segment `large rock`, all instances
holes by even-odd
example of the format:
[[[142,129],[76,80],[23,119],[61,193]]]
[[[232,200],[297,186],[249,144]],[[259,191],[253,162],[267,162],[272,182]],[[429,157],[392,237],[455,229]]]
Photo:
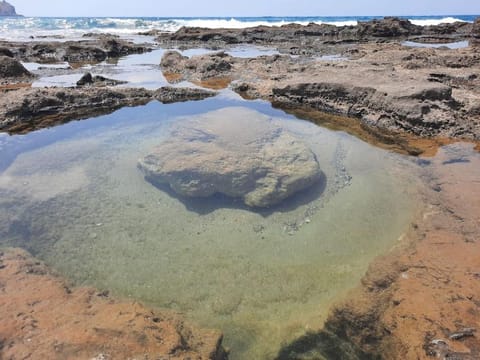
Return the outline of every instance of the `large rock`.
[[[382,37],[386,38],[414,35],[421,34],[422,28],[413,24],[408,20],[395,17],[386,17],[383,19],[378,20],[376,19],[365,22],[358,22],[358,33],[361,38],[370,37]]]
[[[8,78],[25,77],[29,77],[33,76],[21,63],[11,57],[5,56],[0,55],[0,78]]]
[[[160,67],[165,74],[179,74],[178,80],[185,78],[194,78],[197,80],[204,80],[214,78],[227,77],[231,74],[232,66],[237,59],[236,59],[222,51],[210,54],[200,55],[189,58],[180,54],[176,51],[168,51],[163,56],[161,60]]]
[[[322,178],[322,173],[316,158],[312,151],[301,141],[288,132],[273,124],[268,117],[252,110],[238,107],[218,110],[184,122],[175,128],[170,138],[162,143],[149,154],[139,161],[138,166],[145,175],[146,179],[155,184],[168,184],[176,193],[188,197],[207,197],[219,193],[235,198],[240,198],[250,207],[268,207],[278,203],[295,193],[311,186]]]
[[[19,16],[16,14],[15,7],[10,4],[4,0],[0,2],[0,16]]]

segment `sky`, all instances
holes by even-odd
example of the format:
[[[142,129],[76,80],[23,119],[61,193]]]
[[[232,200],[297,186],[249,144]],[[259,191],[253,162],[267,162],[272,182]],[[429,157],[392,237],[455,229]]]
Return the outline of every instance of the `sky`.
[[[120,0],[7,0],[15,6],[18,13],[27,16],[123,16],[127,17],[140,16],[164,17],[177,16],[277,16],[347,16],[370,15],[435,15],[456,14],[461,15],[480,14],[480,0],[336,0],[332,1],[316,0],[240,0],[233,1],[223,0]]]

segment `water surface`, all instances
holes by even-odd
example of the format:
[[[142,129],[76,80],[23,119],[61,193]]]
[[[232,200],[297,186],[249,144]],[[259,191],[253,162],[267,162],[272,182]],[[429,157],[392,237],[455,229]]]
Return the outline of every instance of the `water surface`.
[[[4,156],[0,167],[0,245],[25,247],[79,285],[93,285],[101,289],[109,289],[116,295],[140,300],[152,306],[176,309],[203,326],[221,329],[225,334],[225,345],[231,348],[231,359],[272,359],[282,345],[309,330],[320,328],[331,303],[357,284],[373,258],[395,245],[410,223],[417,209],[415,169],[408,159],[373,147],[342,132],[332,132],[273,109],[266,102],[241,100],[227,91],[222,96],[204,101],[165,105],[156,102],[140,107],[122,109],[112,114],[35,132],[25,136],[0,137],[0,150]],[[269,120],[303,140],[314,152],[326,177],[326,184],[315,186],[270,209],[255,210],[229,198],[184,199],[165,189],[159,189],[146,182],[136,166],[139,159],[149,152],[152,147],[168,137],[173,126],[194,117],[203,116],[214,110],[234,106],[244,107],[269,116]]]

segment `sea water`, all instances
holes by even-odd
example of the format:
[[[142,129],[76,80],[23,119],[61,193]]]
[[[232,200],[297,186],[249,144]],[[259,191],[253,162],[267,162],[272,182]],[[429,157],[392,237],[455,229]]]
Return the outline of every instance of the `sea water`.
[[[330,24],[338,26],[355,25],[360,21],[367,21],[382,18],[378,16],[331,16],[249,17],[200,17],[196,18],[186,17],[106,17],[0,17],[0,38],[5,40],[36,41],[50,40],[55,41],[80,40],[85,33],[113,33],[136,42],[153,42],[154,38],[150,36],[138,36],[138,33],[145,32],[154,29],[166,32],[175,32],[183,26],[192,27],[221,28],[243,28],[257,26],[280,26],[292,23],[306,25],[310,23],[324,24]],[[452,23],[457,21],[466,22],[473,22],[476,17],[475,15],[439,15],[435,16],[402,16],[419,26],[435,25],[443,23]]]
[[[308,331],[320,328],[332,303],[357,284],[374,257],[389,250],[408,228],[418,208],[414,165],[405,157],[378,149],[342,132],[333,132],[274,109],[264,101],[245,101],[226,91],[220,96],[202,101],[165,105],[155,102],[139,107],[122,109],[111,114],[39,131],[22,136],[0,136],[0,246],[19,246],[27,249],[78,285],[89,285],[109,290],[116,296],[139,300],[153,307],[175,309],[201,326],[219,329],[225,333],[224,345],[231,349],[231,359],[273,359],[282,346]],[[315,154],[327,180],[271,208],[260,210],[246,207],[239,201],[219,196],[205,199],[187,199],[148,183],[137,168],[137,161],[169,136],[172,128],[185,121],[224,108],[235,109],[248,108],[262,120],[266,114],[272,122],[305,142]]]

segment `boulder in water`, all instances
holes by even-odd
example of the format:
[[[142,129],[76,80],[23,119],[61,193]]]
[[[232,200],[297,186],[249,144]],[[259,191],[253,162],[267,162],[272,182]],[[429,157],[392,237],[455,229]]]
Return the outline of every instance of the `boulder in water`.
[[[139,161],[138,166],[148,180],[154,184],[167,184],[177,193],[186,197],[207,197],[219,193],[235,198],[241,198],[246,205],[253,207],[268,207],[276,204],[296,193],[311,186],[320,180],[323,175],[314,153],[300,140],[285,130],[273,124],[267,116],[245,108],[226,108],[209,113],[191,120],[186,120],[174,129],[170,138],[162,143],[149,154]]]

